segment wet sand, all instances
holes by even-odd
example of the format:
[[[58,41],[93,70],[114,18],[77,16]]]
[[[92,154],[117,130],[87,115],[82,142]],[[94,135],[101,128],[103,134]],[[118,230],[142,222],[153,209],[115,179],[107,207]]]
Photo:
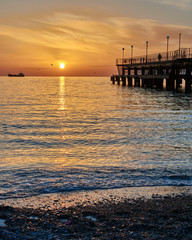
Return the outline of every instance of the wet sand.
[[[163,188],[142,188],[142,191],[138,188],[134,191],[129,189],[113,190],[117,194],[112,194],[112,190],[108,190],[84,192],[77,193],[83,198],[78,201],[73,201],[72,197],[74,193],[68,196],[64,205],[64,195],[55,195],[49,196],[50,202],[39,202],[39,207],[31,202],[31,207],[22,206],[18,201],[18,206],[10,206],[1,205],[0,210],[0,239],[58,239],[150,239],[192,239],[192,196],[190,187],[180,188],[165,187]],[[145,196],[136,195],[137,192],[146,192]],[[125,194],[126,191],[132,191],[132,195]],[[91,196],[95,194],[97,195],[97,199]],[[45,200],[48,196],[44,196]],[[119,191],[122,194],[119,196]]]

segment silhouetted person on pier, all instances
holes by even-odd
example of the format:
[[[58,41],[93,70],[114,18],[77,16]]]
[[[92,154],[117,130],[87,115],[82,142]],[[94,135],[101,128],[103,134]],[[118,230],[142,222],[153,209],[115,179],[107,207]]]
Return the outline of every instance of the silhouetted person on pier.
[[[158,55],[158,60],[161,61],[162,57],[160,53]]]
[[[186,56],[186,54],[184,50],[182,53],[182,57],[185,58]]]

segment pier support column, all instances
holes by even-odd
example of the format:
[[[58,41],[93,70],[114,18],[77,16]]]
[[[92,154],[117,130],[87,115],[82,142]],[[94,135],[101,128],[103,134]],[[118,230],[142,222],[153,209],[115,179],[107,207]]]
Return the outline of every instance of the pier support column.
[[[135,80],[135,87],[140,87],[140,78],[136,77]]]
[[[162,90],[163,88],[163,79],[162,78],[160,79],[156,79],[156,89]]]
[[[156,79],[156,89],[162,90],[163,88],[163,79]]]
[[[175,85],[175,79],[177,78],[176,75],[177,70],[174,68],[172,68],[169,74],[169,78],[167,79],[166,80],[166,90],[170,91],[174,91]]]
[[[169,78],[167,79],[166,80],[166,90],[170,91],[174,91],[174,79],[173,78]]]
[[[186,78],[185,83],[185,93],[190,93],[191,91],[191,85],[192,83],[191,78]]]
[[[143,89],[145,86],[145,79],[141,79],[141,85]]]
[[[126,86],[126,77],[124,76],[122,76],[122,86]]]
[[[175,88],[177,92],[179,88],[181,83],[182,83],[182,79],[180,79],[179,72],[180,74],[180,69],[178,66],[176,69],[176,79],[175,83],[176,81]]]
[[[120,85],[120,76],[117,76],[116,79],[118,85]]]
[[[111,80],[114,85],[115,83],[115,77],[113,76],[111,76]]]
[[[149,87],[152,88],[153,88],[154,84],[154,79],[149,79]]]
[[[142,78],[141,81],[141,87],[144,88],[145,84],[145,79]],[[146,75],[145,74],[145,68],[143,66],[141,69],[142,76]]]
[[[131,87],[132,87],[132,78],[130,77],[128,77],[128,86]]]
[[[141,85],[141,82],[139,77],[138,79],[138,87],[142,86]]]
[[[150,87],[150,80],[149,79],[145,79],[145,83],[147,89],[148,88]]]
[[[185,93],[190,93],[191,91],[191,86],[192,80],[191,82],[192,75],[191,74],[192,70],[190,66],[188,64],[186,67],[186,72],[185,87]]]
[[[179,90],[181,83],[182,85],[182,79],[176,79],[176,91],[178,91],[178,88]]]

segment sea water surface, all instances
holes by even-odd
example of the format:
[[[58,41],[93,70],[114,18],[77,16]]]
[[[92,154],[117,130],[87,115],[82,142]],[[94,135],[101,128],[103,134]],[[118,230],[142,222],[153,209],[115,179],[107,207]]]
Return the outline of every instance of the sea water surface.
[[[111,84],[110,79],[106,77],[34,77],[16,78],[0,77],[0,199],[20,198],[50,193],[56,193],[81,190],[110,189],[128,187],[161,186],[192,186],[192,95],[147,89],[123,87]]]

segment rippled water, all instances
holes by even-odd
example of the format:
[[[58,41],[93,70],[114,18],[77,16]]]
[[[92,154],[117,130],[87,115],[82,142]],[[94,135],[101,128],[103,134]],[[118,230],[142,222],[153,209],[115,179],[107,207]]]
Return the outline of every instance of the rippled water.
[[[38,194],[91,189],[114,188],[141,186],[183,185],[192,186],[192,95],[162,91],[150,90],[139,88],[130,88],[112,85],[109,78],[99,78],[81,77],[77,78],[65,77],[36,77],[14,78],[0,77],[0,137],[1,154],[0,159],[0,199],[31,196]]]

